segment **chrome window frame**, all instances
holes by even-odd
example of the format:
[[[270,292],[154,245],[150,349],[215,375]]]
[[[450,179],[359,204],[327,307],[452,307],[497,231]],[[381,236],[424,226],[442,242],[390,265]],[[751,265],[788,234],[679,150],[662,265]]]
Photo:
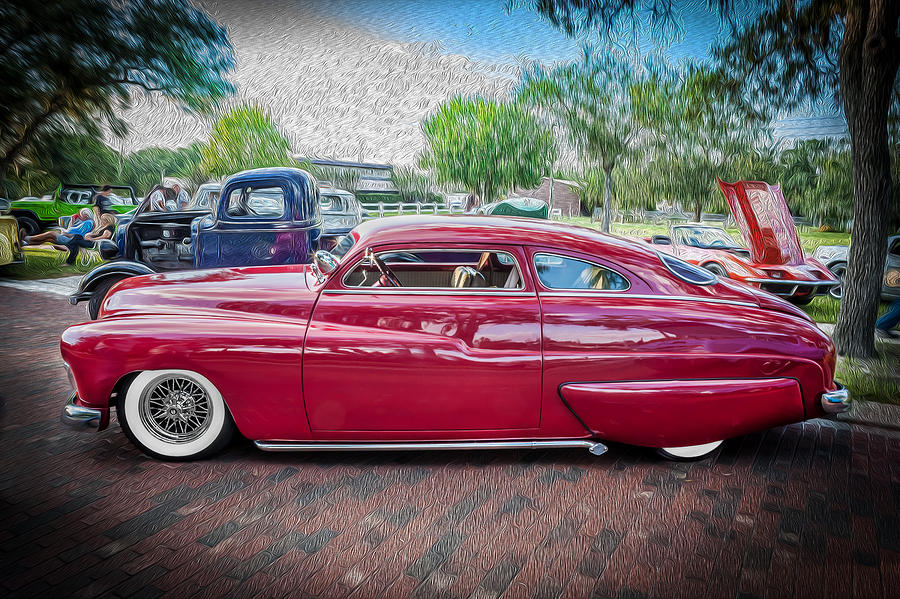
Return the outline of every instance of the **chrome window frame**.
[[[531,260],[534,272],[536,282],[543,288],[552,293],[576,293],[599,294],[619,294],[626,293],[632,289],[632,283],[630,278],[613,268],[590,261],[585,259],[567,255],[538,250],[532,253]],[[551,287],[545,284],[541,279],[535,260],[538,255],[547,255],[582,262],[615,273],[627,282],[628,286],[623,289],[593,289],[589,288]]]
[[[673,258],[700,270],[706,270],[700,266],[692,264],[675,256],[656,251],[656,254],[664,268],[671,274],[680,280],[693,285],[702,286],[709,286],[717,284],[719,279],[716,275],[709,271],[709,276],[713,278],[707,282],[699,282],[691,280],[675,272],[666,262],[666,258]]]
[[[362,262],[365,258],[365,249],[362,255],[342,276],[340,282],[341,290],[326,290],[326,293],[346,292],[357,293],[363,292],[368,293],[386,292],[388,294],[401,294],[405,292],[415,292],[409,294],[422,295],[470,295],[468,294],[515,296],[514,294],[533,296],[534,292],[526,289],[523,271],[516,256],[508,249],[486,248],[482,249],[438,247],[424,248],[404,248],[377,250],[373,249],[373,253],[377,254],[387,252],[407,252],[411,253],[431,251],[440,252],[469,252],[478,253],[489,252],[506,254],[510,256],[519,272],[519,287],[509,289],[492,287],[482,288],[426,287],[367,287],[351,286],[346,283],[346,279]]]

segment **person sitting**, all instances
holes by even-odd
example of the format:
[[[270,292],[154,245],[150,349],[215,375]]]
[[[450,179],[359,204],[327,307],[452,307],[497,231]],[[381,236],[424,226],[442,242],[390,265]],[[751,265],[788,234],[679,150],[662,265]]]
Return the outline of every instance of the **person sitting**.
[[[66,260],[67,264],[74,265],[78,254],[81,248],[94,248],[99,240],[112,239],[116,228],[117,222],[116,217],[108,213],[102,214],[97,228],[83,235],[73,235],[71,239],[63,244],[69,253]]]
[[[102,214],[110,214],[115,216],[116,212],[112,208],[112,202],[111,193],[112,189],[110,185],[104,185],[93,197],[92,202],[95,219],[99,219]]]
[[[71,240],[73,235],[78,235],[82,236],[90,232],[94,228],[93,211],[89,208],[82,208],[77,215],[73,215],[68,228],[64,231],[55,230],[33,235],[23,237],[21,241],[23,245],[36,245],[49,242],[53,244],[62,245]]]

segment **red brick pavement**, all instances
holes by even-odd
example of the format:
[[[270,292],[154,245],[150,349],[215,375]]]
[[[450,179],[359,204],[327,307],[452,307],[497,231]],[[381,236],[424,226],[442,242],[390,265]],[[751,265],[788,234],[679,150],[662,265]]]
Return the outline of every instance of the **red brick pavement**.
[[[241,441],[217,458],[201,463],[169,464],[147,459],[128,443],[116,424],[99,434],[70,432],[59,424],[58,415],[68,389],[58,353],[58,335],[67,324],[83,320],[83,308],[69,307],[62,298],[0,288],[2,347],[0,358],[0,595],[11,597],[353,597],[540,598],[562,597],[677,598],[710,597],[889,597],[900,590],[900,434],[820,420],[731,440],[714,460],[689,464],[665,463],[649,451],[617,445],[599,459],[583,451],[350,454],[265,454]]]

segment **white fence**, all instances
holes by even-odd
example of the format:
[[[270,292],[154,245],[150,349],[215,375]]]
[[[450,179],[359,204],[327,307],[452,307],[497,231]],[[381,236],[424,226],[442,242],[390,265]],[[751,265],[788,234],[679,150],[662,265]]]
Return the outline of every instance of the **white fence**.
[[[462,206],[450,206],[440,205],[436,203],[419,203],[361,202],[362,207],[368,214],[364,215],[364,219],[368,219],[405,214],[429,215],[430,214],[461,214],[465,212]]]

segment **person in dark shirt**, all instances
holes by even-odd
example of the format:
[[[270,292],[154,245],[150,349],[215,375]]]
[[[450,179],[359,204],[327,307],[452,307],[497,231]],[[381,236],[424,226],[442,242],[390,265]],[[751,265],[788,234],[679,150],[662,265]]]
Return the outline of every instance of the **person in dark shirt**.
[[[116,213],[112,210],[111,185],[104,185],[99,192],[95,194],[93,199],[95,220],[99,222],[101,214],[112,214],[114,217]]]

